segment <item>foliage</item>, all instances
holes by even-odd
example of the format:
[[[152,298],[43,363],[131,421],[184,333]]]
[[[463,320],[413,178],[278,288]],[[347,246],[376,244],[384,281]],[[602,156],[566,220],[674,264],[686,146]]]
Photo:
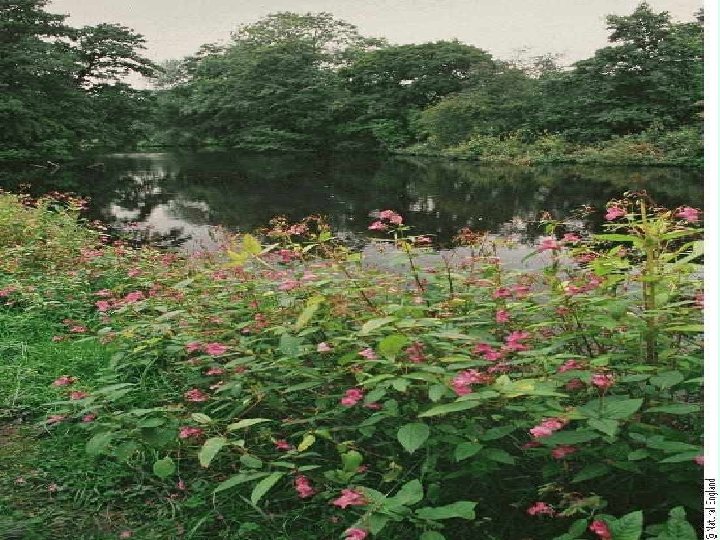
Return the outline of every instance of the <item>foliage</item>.
[[[694,519],[699,509],[702,377],[699,211],[687,207],[671,210],[657,208],[641,193],[607,203],[607,232],[589,236],[549,220],[535,255],[547,261],[544,273],[516,275],[500,266],[488,237],[461,230],[455,254],[431,255],[426,238],[411,234],[400,215],[386,209],[371,224],[393,265],[389,269],[367,268],[360,256],[337,243],[327,225],[315,216],[295,224],[279,218],[264,232],[265,245],[250,234],[229,239],[228,256],[208,254],[185,260],[166,253],[102,245],[94,232],[63,240],[65,251],[25,266],[14,251],[8,267],[22,269],[0,275],[5,315],[49,313],[66,326],[63,343],[91,333],[112,349],[112,360],[99,376],[56,371],[55,400],[48,404],[44,429],[57,434],[67,432],[93,456],[125,464],[168,494],[145,513],[175,511],[176,519],[202,537],[228,537],[241,531],[245,538],[296,537],[304,530],[325,539],[357,528],[379,538],[457,538],[586,537],[605,528],[618,537],[639,538],[643,529],[661,538],[679,531],[692,539],[681,505]],[[0,224],[18,221],[61,235],[67,226],[49,227],[43,220],[65,223],[74,217],[60,206],[28,209],[6,194]],[[136,536],[151,538],[151,525],[136,525]],[[29,246],[44,244],[43,232]]]

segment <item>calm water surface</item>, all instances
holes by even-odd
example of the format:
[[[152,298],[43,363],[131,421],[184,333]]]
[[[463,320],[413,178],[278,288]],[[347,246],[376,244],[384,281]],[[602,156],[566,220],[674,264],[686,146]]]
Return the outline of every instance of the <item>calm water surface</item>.
[[[609,198],[620,197],[626,190],[647,190],[659,204],[670,207],[686,204],[702,207],[702,176],[699,170],[661,168],[606,168],[582,166],[555,166],[528,168],[480,165],[475,163],[428,159],[365,155],[321,157],[313,155],[251,155],[232,153],[187,153],[117,154],[98,158],[88,167],[62,168],[52,173],[41,168],[30,172],[0,174],[0,187],[15,188],[19,182],[30,183],[34,192],[56,189],[74,192],[91,197],[90,217],[121,227],[136,223],[148,228],[151,240],[160,245],[180,247],[189,251],[212,244],[211,229],[218,224],[234,231],[252,231],[267,224],[270,218],[281,214],[295,220],[314,213],[326,216],[337,233],[351,242],[362,243],[366,238],[372,212],[391,208],[401,213],[417,233],[432,234],[442,246],[462,227],[514,235],[520,243],[531,244],[542,231],[536,220],[544,210],[562,219],[573,219],[573,210],[587,204],[601,209]],[[595,229],[603,219],[598,212],[594,217],[571,221],[571,225]]]

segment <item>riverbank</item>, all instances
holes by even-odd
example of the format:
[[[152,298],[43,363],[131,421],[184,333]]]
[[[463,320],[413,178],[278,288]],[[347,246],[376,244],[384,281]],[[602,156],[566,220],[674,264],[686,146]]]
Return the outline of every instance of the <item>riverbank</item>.
[[[0,325],[9,362],[3,366],[3,434],[11,461],[1,479],[3,511],[0,533],[51,539],[74,529],[77,538],[226,538],[308,540],[312,538],[460,540],[475,538],[547,538],[600,530],[634,539],[680,528],[689,539],[701,505],[702,301],[697,262],[701,256],[699,212],[689,206],[653,215],[644,199],[613,200],[603,212],[608,235],[562,232],[552,221],[534,251],[548,261],[542,272],[510,273],[496,260],[494,243],[484,235],[463,229],[456,240],[471,253],[460,266],[419,263],[427,239],[406,228],[403,217],[390,209],[379,213],[369,227],[395,246],[406,273],[366,268],[360,255],[340,245],[322,219],[275,220],[266,231],[266,245],[248,234],[227,238],[228,251],[184,257],[174,253],[105,242],[102,232],[76,221],[84,201],[68,197],[33,199],[2,194],[0,200]],[[639,294],[640,275],[651,278],[654,287]]]

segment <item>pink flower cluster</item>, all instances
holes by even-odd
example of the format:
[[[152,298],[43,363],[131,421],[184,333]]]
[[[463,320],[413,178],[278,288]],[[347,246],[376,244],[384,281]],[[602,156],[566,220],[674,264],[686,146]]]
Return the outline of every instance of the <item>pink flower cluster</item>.
[[[322,342],[317,345],[316,351],[320,353],[330,352],[333,350],[331,346],[327,343],[326,342]]]
[[[602,540],[612,540],[612,534],[607,523],[601,520],[594,520],[589,527],[589,530],[594,533]]]
[[[614,378],[612,374],[606,373],[597,373],[591,376],[591,383],[598,388],[602,390],[606,390],[615,384]]]
[[[317,491],[312,487],[309,478],[303,475],[297,475],[294,481],[294,486],[297,493],[300,498],[305,498],[312,497]]]
[[[481,355],[487,360],[492,362],[496,361],[500,359],[504,356],[503,352],[495,350],[493,347],[486,343],[478,343],[473,348],[472,352],[477,355]]]
[[[459,372],[453,379],[451,385],[455,393],[460,396],[469,394],[473,391],[471,385],[476,384],[486,384],[492,381],[492,376],[486,373],[482,373],[475,369],[470,369]]]
[[[332,504],[344,509],[348,506],[362,506],[368,504],[368,501],[362,492],[352,489],[343,489],[341,492],[341,496],[332,501]]]
[[[565,288],[565,293],[571,296],[591,291],[599,287],[603,282],[602,278],[596,275],[591,273],[575,283],[568,284]]]
[[[208,400],[208,396],[200,389],[191,389],[184,394],[186,400],[190,402],[203,402]]]
[[[368,228],[369,230],[380,231],[386,231],[391,226],[389,225],[398,226],[403,223],[403,219],[401,215],[391,210],[384,210],[379,213],[379,217],[380,219],[372,223]]]
[[[229,348],[229,347],[220,343],[214,342],[206,344],[203,344],[199,342],[190,342],[185,345],[185,349],[187,353],[192,353],[196,351],[201,350],[208,354],[212,356],[216,356],[224,354]]]
[[[613,205],[607,209],[605,217],[606,221],[612,221],[619,218],[623,217],[628,213],[625,209],[617,205]]]
[[[350,407],[356,405],[359,401],[363,399],[364,395],[363,391],[358,388],[351,388],[346,391],[340,402],[343,406]]]
[[[544,420],[538,425],[530,429],[529,432],[535,439],[550,436],[556,431],[561,429],[568,423],[566,420],[558,418],[550,418]]]
[[[568,360],[558,367],[557,372],[559,373],[563,373],[568,371],[577,370],[583,369],[584,365],[580,362],[576,360],[572,359]]]
[[[549,515],[551,516],[555,514],[554,508],[550,505],[542,501],[538,501],[531,506],[527,509],[527,514],[532,516],[543,515]]]
[[[293,449],[295,448],[284,439],[277,439],[274,443],[276,449],[280,451],[288,451]]]
[[[555,459],[562,459],[571,454],[576,452],[577,448],[573,446],[567,445],[561,445],[554,448],[551,452],[552,457]]]
[[[354,527],[351,527],[344,531],[345,540],[365,540],[369,534],[366,530]]]
[[[540,241],[537,252],[551,251],[555,251],[560,250],[562,246],[555,238],[551,237],[542,237]]]
[[[78,378],[65,375],[63,375],[55,380],[54,382],[53,380],[52,386],[54,386],[58,387],[70,385],[76,382]]]
[[[189,426],[182,426],[179,431],[179,436],[181,439],[196,438],[204,436],[204,430],[200,428]]]
[[[700,210],[691,207],[685,206],[677,210],[675,215],[680,218],[693,223],[698,222],[700,218]]]
[[[495,318],[496,323],[501,324],[505,324],[510,322],[510,315],[508,311],[503,309],[501,309],[496,311]]]
[[[425,362],[426,358],[424,350],[424,343],[416,341],[409,346],[404,351],[409,361],[416,363],[420,363]]]
[[[375,351],[371,348],[366,348],[362,350],[358,353],[358,354],[368,360],[376,360],[379,358],[378,357]]]
[[[530,334],[526,332],[519,331],[515,331],[505,337],[505,344],[504,349],[515,352],[529,350],[530,346],[521,342],[530,338]]]

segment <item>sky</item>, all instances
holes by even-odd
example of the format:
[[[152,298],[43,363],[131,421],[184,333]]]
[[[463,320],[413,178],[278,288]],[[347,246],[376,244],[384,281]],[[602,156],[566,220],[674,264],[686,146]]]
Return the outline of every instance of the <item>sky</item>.
[[[622,15],[631,13],[640,0],[308,0],[52,0],[49,11],[70,15],[68,21],[73,26],[91,25],[103,22],[114,22],[129,26],[146,37],[147,57],[157,61],[191,55],[203,44],[223,41],[241,24],[252,23],[267,14],[280,11],[311,12],[327,11],[339,18],[356,25],[363,35],[387,38],[391,43],[404,44],[455,38],[486,50],[499,59],[514,59],[519,49],[528,49],[527,56],[549,53],[563,55],[559,63],[567,65],[592,55],[593,51],[606,44],[608,34],[604,22],[605,15],[612,13]],[[655,10],[668,11],[678,22],[691,20],[702,4],[701,0],[648,0]]]

